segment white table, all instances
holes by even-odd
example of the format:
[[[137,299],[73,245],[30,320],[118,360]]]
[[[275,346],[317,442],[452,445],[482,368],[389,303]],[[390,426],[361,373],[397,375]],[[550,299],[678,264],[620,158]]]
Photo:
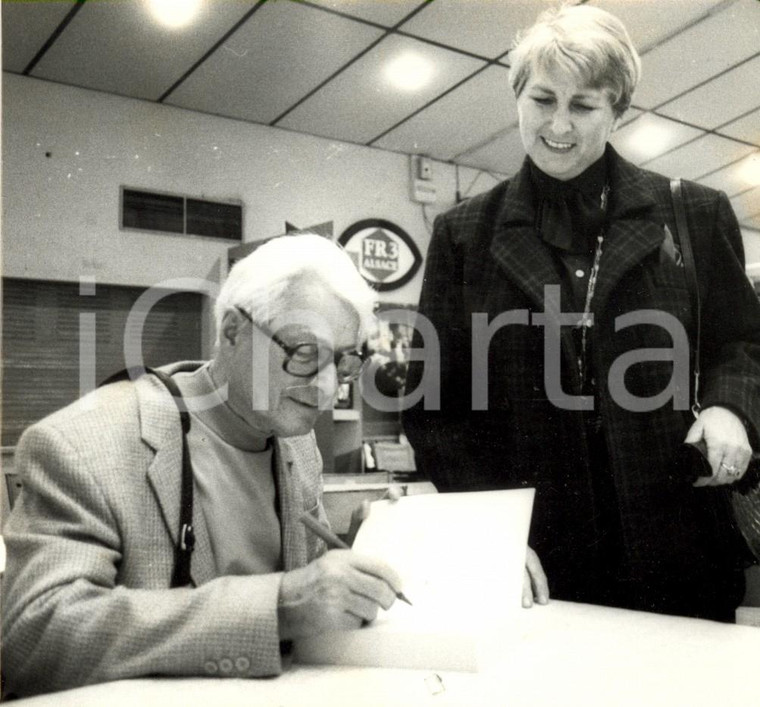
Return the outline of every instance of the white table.
[[[554,601],[548,605],[517,613],[512,631],[505,639],[497,671],[481,673],[439,673],[445,690],[434,695],[433,671],[294,665],[280,677],[256,680],[198,678],[194,679],[142,679],[103,684],[19,701],[19,707],[85,707],[149,705],[172,707],[258,705],[292,707],[326,706],[391,707],[402,705],[515,707],[580,705],[606,707],[636,706],[691,707],[753,706],[760,704],[760,682],[757,677],[760,660],[760,629]]]

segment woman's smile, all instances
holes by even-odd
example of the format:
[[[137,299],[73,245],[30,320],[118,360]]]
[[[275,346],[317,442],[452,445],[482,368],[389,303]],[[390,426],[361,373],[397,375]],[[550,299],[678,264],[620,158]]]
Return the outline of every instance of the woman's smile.
[[[544,142],[550,149],[561,152],[565,152],[571,149],[574,145],[574,143],[560,142],[552,140],[546,137],[541,137]]]

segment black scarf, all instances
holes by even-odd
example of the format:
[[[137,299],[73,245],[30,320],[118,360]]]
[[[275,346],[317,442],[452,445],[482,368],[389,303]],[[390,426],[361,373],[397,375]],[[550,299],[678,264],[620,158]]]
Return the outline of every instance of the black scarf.
[[[536,206],[536,227],[544,241],[550,245],[571,253],[592,253],[598,236],[602,228],[605,216],[601,208],[601,194],[607,179],[606,155],[605,154],[579,175],[571,179],[564,181],[546,175],[529,159],[531,181],[533,186]]]

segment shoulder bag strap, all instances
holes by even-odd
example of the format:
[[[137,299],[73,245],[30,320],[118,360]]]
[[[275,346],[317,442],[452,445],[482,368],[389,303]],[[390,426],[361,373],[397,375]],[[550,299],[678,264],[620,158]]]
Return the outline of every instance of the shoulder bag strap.
[[[688,227],[682,193],[682,184],[680,179],[671,179],[670,186],[675,216],[676,232],[676,237],[680,245],[684,269],[692,303],[692,308],[695,318],[695,339],[692,343],[694,350],[693,370],[694,374],[694,385],[692,411],[696,417],[702,408],[699,399],[700,361],[701,319],[701,306],[695,261]]]
[[[171,581],[171,588],[186,586],[191,583],[190,571],[191,565],[191,556],[195,543],[194,529],[192,524],[193,506],[193,474],[187,439],[190,426],[190,417],[183,403],[182,394],[171,376],[162,371],[146,367],[143,371],[158,378],[171,394],[179,412],[182,430],[182,468],[179,541],[175,549],[175,564]],[[140,376],[143,370],[125,369],[114,374],[101,383],[101,386],[124,380],[133,380]]]

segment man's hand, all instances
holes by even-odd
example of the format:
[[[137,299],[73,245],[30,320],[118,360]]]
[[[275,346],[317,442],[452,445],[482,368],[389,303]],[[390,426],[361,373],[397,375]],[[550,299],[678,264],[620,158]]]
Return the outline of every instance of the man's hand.
[[[285,573],[281,581],[278,604],[279,637],[284,640],[321,633],[330,630],[346,630],[360,627],[362,623],[374,620],[380,607],[387,609],[393,604],[402,582],[396,572],[383,562],[348,550],[331,550],[305,567]]]
[[[537,554],[532,548],[528,547],[527,549],[522,598],[522,607],[529,608],[533,606],[534,601],[542,605],[548,604],[549,598],[549,592],[548,581]]]

